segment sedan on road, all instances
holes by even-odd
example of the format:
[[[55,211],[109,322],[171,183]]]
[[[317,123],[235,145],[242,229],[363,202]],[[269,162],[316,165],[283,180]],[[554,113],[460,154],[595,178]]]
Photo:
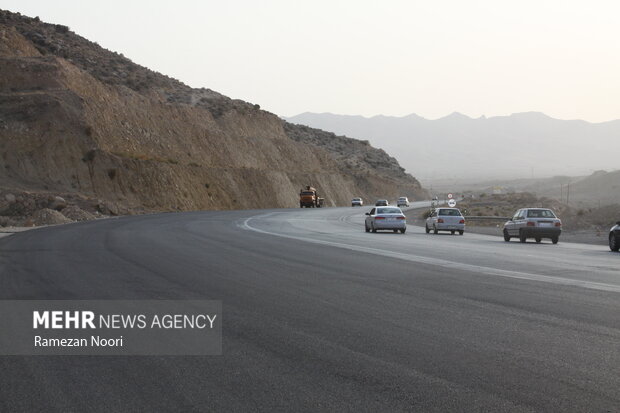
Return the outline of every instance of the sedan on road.
[[[517,237],[521,243],[525,243],[528,238],[534,238],[537,243],[540,243],[543,238],[550,238],[553,244],[558,243],[562,225],[561,221],[552,210],[543,208],[524,208],[518,210],[511,219],[504,224],[503,233],[505,242],[509,242],[512,237]]]
[[[375,204],[375,206],[389,206],[389,201],[385,199],[378,199]]]
[[[406,218],[399,207],[377,207],[372,209],[369,213],[366,213],[365,226],[365,231],[375,233],[379,230],[391,230],[395,233],[399,231],[404,234],[406,231]]]
[[[609,246],[611,251],[618,252],[620,249],[620,221],[618,221],[615,226],[611,228],[609,235]]]
[[[431,213],[427,219],[425,224],[425,228],[427,235],[432,230],[434,234],[438,234],[439,231],[450,231],[453,235],[457,230],[460,235],[463,235],[465,228],[465,220],[461,212],[458,208],[435,208]]]
[[[407,197],[399,197],[397,201],[397,206],[400,207],[408,207],[410,206],[409,201]]]
[[[351,202],[351,206],[353,207],[358,206],[363,206],[363,202],[362,198],[356,197],[358,198],[353,198]]]

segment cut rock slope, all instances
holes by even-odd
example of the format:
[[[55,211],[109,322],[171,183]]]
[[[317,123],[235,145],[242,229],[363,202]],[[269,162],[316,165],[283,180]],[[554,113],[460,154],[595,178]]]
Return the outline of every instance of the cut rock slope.
[[[176,80],[144,68],[73,33],[66,26],[54,25],[6,11],[0,11],[0,182],[3,190],[60,194],[69,200],[72,193],[97,205],[103,202],[115,211],[141,211],[285,207],[296,207],[298,190],[307,183],[317,187],[330,205],[344,205],[354,196],[374,197],[406,195],[423,198],[427,194],[414,177],[404,173],[393,158],[365,143],[286,123],[255,105],[226,97],[208,89],[193,89]],[[348,147],[355,148],[355,157],[349,157]]]

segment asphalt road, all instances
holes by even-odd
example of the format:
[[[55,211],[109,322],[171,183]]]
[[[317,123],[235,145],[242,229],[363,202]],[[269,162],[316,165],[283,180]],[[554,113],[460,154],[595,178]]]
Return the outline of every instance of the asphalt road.
[[[180,213],[127,217],[38,229],[0,239],[0,299],[211,299],[223,301],[224,355],[201,357],[0,357],[0,411],[494,411],[620,411],[620,256],[598,245],[503,242],[500,238],[467,233],[463,236],[425,234],[422,228],[410,226],[406,234],[363,232],[363,209],[328,208],[322,209]]]

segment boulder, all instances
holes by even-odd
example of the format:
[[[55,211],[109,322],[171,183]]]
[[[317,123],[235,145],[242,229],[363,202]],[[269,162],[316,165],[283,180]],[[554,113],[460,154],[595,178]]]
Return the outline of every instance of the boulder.
[[[31,214],[36,210],[36,206],[35,201],[29,198],[25,198],[20,196],[21,197],[16,197],[15,201],[8,204],[8,206],[1,211],[0,210],[0,215],[11,216],[26,216]]]
[[[67,207],[67,203],[64,198],[63,198],[59,196],[50,196],[48,199],[48,208],[51,209],[59,211]]]
[[[116,205],[112,203],[99,200],[96,206],[97,211],[104,215],[110,215],[115,216],[120,214],[118,207]]]
[[[72,220],[66,217],[61,213],[52,209],[47,208],[36,211],[31,218],[32,222],[35,226],[63,224],[73,222]]]
[[[84,210],[76,206],[72,205],[67,207],[62,210],[62,214],[66,217],[74,221],[83,221],[96,219],[96,216],[87,211]]]

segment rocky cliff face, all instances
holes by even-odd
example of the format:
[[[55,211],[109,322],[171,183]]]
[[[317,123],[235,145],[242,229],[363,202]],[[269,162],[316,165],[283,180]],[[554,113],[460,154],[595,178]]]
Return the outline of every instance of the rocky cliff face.
[[[4,190],[58,193],[112,206],[114,211],[255,208],[296,206],[298,190],[307,183],[317,187],[330,205],[346,205],[353,196],[374,197],[403,195],[425,196],[425,192],[414,178],[404,173],[395,160],[365,143],[286,123],[255,105],[231,99],[208,89],[192,89],[178,81],[144,68],[73,33],[66,26],[53,25],[6,11],[0,11],[0,183]]]
[[[367,197],[372,201],[376,198],[406,196],[412,200],[417,199],[427,199],[429,195],[426,190],[422,188],[417,180],[405,172],[396,159],[390,156],[383,150],[372,147],[368,141],[363,141],[342,136],[338,136],[333,133],[300,125],[284,122],[284,129],[287,135],[294,141],[311,145],[323,149],[329,153],[336,163],[341,173],[353,179],[361,194],[371,194]]]

